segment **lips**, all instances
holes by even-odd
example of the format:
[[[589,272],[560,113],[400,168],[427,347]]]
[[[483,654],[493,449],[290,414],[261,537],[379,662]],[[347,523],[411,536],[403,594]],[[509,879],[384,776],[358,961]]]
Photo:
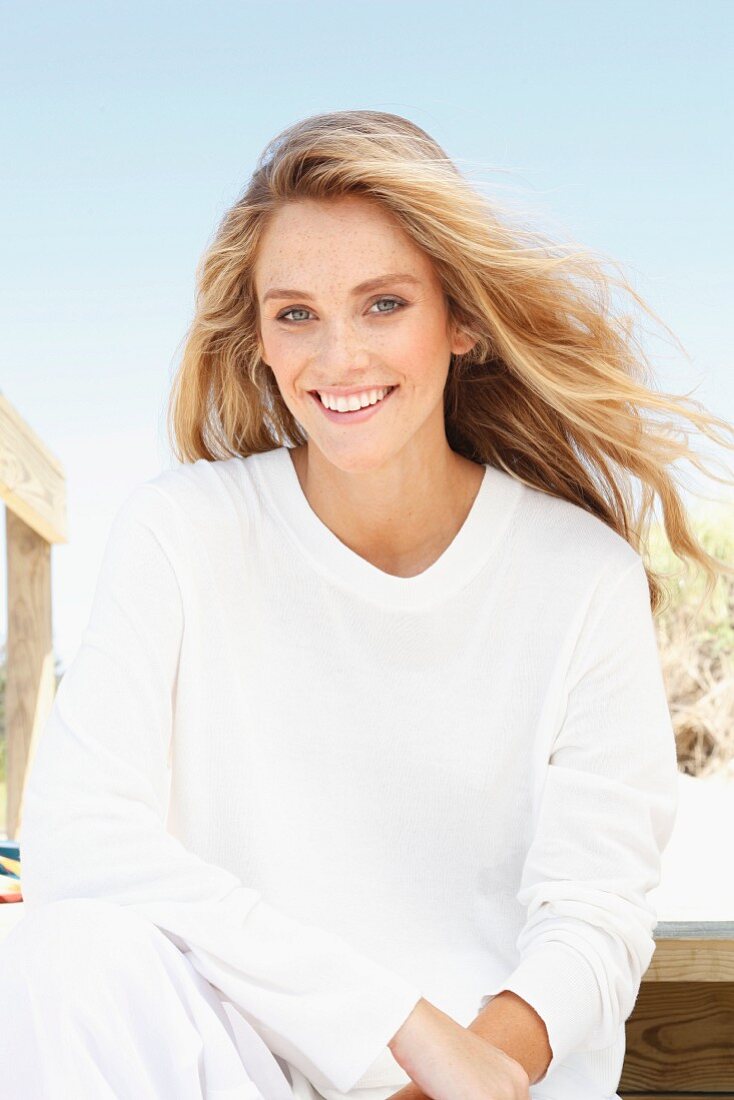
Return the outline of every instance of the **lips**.
[[[312,395],[317,395],[322,394],[333,397],[345,397],[358,396],[360,397],[373,391],[388,390],[395,388],[395,384],[378,384],[380,385],[365,386],[355,390],[343,389],[317,388],[307,392]]]
[[[364,406],[359,405],[357,409],[348,409],[344,411],[349,412],[358,411],[362,408],[366,408],[378,403],[386,398],[392,390],[396,388],[395,386],[375,386],[368,389],[346,393],[340,393],[327,390],[315,390],[309,392],[315,397],[320,400],[324,397],[333,400],[346,399],[348,400],[353,397],[361,398],[361,397],[378,391],[381,395],[376,402],[371,402]],[[337,409],[332,411],[342,411]]]
[[[388,391],[382,399],[370,405],[353,410],[342,412],[328,408],[321,401],[318,391],[308,391],[323,414],[335,423],[347,424],[352,423],[359,423],[376,414],[392,397],[399,387],[388,387]]]

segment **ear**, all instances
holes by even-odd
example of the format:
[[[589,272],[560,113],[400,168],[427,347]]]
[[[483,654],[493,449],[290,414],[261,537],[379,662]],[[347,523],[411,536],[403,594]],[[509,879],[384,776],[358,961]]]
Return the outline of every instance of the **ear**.
[[[474,348],[478,341],[468,334],[459,329],[455,330],[451,345],[451,352],[458,355],[465,354]]]

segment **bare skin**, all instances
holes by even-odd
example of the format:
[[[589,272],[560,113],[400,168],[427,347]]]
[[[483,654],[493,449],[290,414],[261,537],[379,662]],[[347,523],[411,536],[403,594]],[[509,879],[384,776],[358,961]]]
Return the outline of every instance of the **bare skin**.
[[[530,1077],[520,1063],[483,1037],[463,1027],[427,1000],[422,999],[389,1045],[394,1056],[413,1082],[392,1095],[391,1100],[519,1100],[529,1100]]]
[[[263,236],[255,272],[262,358],[271,368],[284,401],[308,436],[308,443],[294,449],[292,457],[304,492],[316,515],[349,547],[384,572],[407,577],[427,569],[451,542],[466,517],[481,482],[484,467],[454,452],[446,442],[443,397],[452,352],[459,355],[473,347],[473,340],[450,323],[446,298],[431,262],[378,206],[359,197],[325,202],[303,201],[280,208]],[[308,391],[329,387],[362,388],[397,385],[384,408],[361,424],[330,422]],[[391,273],[409,274],[416,282],[392,278],[369,292],[353,293],[362,281]],[[307,293],[264,300],[269,290],[294,286]]]
[[[358,195],[335,200],[303,200],[280,207],[262,237],[254,275],[262,359],[272,370],[284,402],[308,437],[291,455],[302,490],[314,512],[343,543],[381,571],[409,578],[428,569],[451,543],[468,515],[484,474],[484,467],[452,451],[446,439],[443,396],[452,354],[469,352],[475,341],[451,322],[447,298],[432,262],[381,207]],[[393,1055],[415,1083],[396,1095],[402,1100],[529,1100],[528,1076],[520,1063],[422,998],[389,1044]],[[365,389],[397,386],[380,409],[359,422],[327,416],[311,391],[329,388]]]
[[[424,571],[434,563],[453,540],[466,518],[479,489],[484,471],[482,467],[457,455],[459,470],[453,475],[458,479],[449,519],[434,532],[426,531],[424,544],[417,544],[406,551],[400,551],[393,547],[382,547],[371,542],[368,534],[366,539],[358,537],[354,532],[354,524],[344,523],[343,508],[323,480],[309,470],[308,448],[305,444],[291,449],[291,455],[301,487],[311,507],[325,524],[349,547],[376,567],[387,573],[401,577],[411,577]]]

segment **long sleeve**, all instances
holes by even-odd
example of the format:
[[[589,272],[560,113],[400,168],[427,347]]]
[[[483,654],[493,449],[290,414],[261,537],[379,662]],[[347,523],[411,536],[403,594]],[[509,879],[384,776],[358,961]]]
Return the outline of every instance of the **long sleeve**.
[[[648,897],[660,880],[661,856],[671,834],[677,808],[677,766],[675,741],[662,675],[645,570],[640,556],[611,583],[599,585],[591,601],[568,666],[560,723],[553,744],[517,898],[526,908],[526,920],[516,943],[520,961],[506,980],[481,998],[480,1010],[500,991],[510,989],[532,1005],[546,1024],[553,1056],[545,1078],[572,1052],[610,1047],[633,1008],[643,976],[654,954],[655,911]]]
[[[180,549],[175,532],[195,537],[181,506],[165,491],[148,481],[135,488],[117,512],[107,541],[88,624],[77,652],[61,680],[27,777],[21,826],[24,901],[29,910],[48,900],[77,896],[103,898],[133,908],[161,928],[188,956],[198,971],[234,1002],[272,1050],[303,1071],[315,1084],[348,1092],[396,1033],[422,995],[420,989],[327,930],[294,920],[225,868],[206,861],[184,847],[166,828],[180,653],[186,625],[185,603],[174,562]]]

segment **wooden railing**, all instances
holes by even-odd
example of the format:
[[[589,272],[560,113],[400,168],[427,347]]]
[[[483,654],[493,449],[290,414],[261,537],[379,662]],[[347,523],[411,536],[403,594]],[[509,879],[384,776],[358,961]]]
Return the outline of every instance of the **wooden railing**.
[[[625,1100],[725,1100],[734,1100],[734,922],[728,921],[705,921],[659,922],[655,931],[656,950],[643,980],[634,1009],[626,1024],[626,1055],[618,1095]],[[722,874],[730,874],[730,868],[722,866]]]
[[[6,528],[7,592],[6,696],[5,701],[7,802],[4,829],[8,838],[15,838],[20,824],[24,781],[38,738],[51,707],[56,687],[52,638],[51,573],[51,544],[67,542],[66,483],[62,466],[4,396],[0,392],[0,495],[5,505]]]

